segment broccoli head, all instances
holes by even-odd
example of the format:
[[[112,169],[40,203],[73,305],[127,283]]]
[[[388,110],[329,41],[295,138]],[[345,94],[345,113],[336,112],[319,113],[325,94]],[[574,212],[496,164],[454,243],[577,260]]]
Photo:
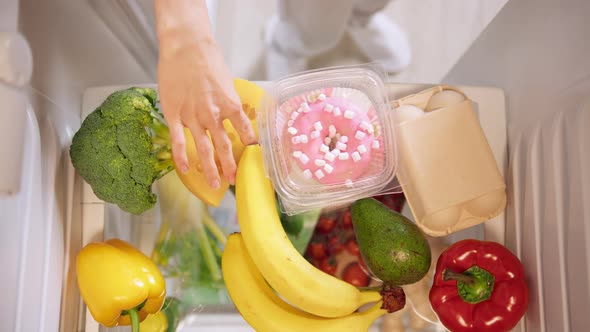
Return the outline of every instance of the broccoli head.
[[[130,88],[112,93],[101,105],[84,119],[79,130],[74,135],[70,149],[70,156],[75,169],[92,188],[97,197],[107,202],[115,204],[125,211],[135,214],[139,214],[153,207],[158,199],[152,191],[152,183],[175,168],[171,156],[169,131],[160,112],[156,106],[157,94],[155,90],[147,88]]]

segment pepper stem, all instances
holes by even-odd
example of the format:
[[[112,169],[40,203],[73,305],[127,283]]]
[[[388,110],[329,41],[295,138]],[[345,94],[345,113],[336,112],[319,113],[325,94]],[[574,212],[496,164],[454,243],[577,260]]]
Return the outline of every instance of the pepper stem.
[[[139,332],[140,328],[140,321],[137,307],[126,311],[130,317],[132,329],[132,332]]]
[[[493,290],[495,278],[491,273],[475,265],[461,273],[457,273],[448,269],[445,269],[442,274],[443,281],[455,280],[457,283],[457,287],[458,293],[463,300],[464,301],[473,304],[487,300],[491,297]]]
[[[131,321],[132,331],[133,332],[139,332],[140,326],[140,322],[139,311],[143,308],[147,301],[147,300],[143,302],[138,306],[134,308],[122,311],[120,315],[129,315]]]
[[[475,282],[475,278],[471,276],[465,274],[457,273],[451,270],[445,269],[443,272],[442,277],[444,281],[454,280],[459,281],[460,281],[466,284],[471,285]]]

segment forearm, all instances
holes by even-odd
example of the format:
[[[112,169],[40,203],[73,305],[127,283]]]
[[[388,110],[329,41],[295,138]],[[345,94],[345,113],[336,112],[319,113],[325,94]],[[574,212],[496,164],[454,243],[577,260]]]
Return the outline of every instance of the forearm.
[[[205,0],[155,0],[155,11],[159,44],[161,55],[173,54],[185,48],[200,48],[214,45],[214,40],[212,34]]]
[[[189,157],[191,165],[190,170],[196,169],[195,161],[199,161],[211,187],[220,188],[222,184],[219,174],[221,168],[227,182],[234,183],[236,167],[229,137],[224,128],[223,120],[228,119],[239,134],[242,142],[249,144],[256,142],[255,133],[248,118],[241,108],[240,99],[236,92],[233,84],[232,75],[224,62],[223,54],[213,38],[205,0],[155,0],[155,9],[159,47],[158,72],[158,88],[162,110],[170,129],[174,162],[181,175],[189,171]],[[198,149],[192,148],[192,154],[187,155],[186,150],[185,128],[189,128],[194,144]],[[219,164],[214,161],[217,153]]]

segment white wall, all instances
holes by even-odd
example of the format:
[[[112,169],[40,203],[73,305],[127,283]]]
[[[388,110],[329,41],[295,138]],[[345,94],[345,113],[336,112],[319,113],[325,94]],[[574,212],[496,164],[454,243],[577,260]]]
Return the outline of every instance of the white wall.
[[[444,79],[444,83],[496,86],[504,89],[506,94],[510,167],[506,181],[508,186],[508,201],[507,244],[523,261],[530,290],[530,302],[525,321],[526,331],[584,331],[588,329],[590,300],[590,180],[587,173],[590,168],[590,137],[587,133],[590,122],[590,46],[588,40],[590,29],[590,0],[511,0]]]
[[[80,237],[81,215],[70,195],[81,195],[73,191],[74,186],[73,169],[68,158],[69,142],[73,133],[79,127],[82,95],[85,89],[92,86],[137,84],[153,82],[152,78],[140,67],[127,50],[111,33],[91,7],[89,1],[54,0],[50,1],[22,0],[20,4],[19,22],[20,30],[29,42],[33,55],[33,69],[31,97],[39,127],[41,148],[39,153],[41,166],[34,162],[41,171],[34,174],[25,174],[33,185],[32,192],[37,193],[28,205],[34,213],[21,213],[23,220],[9,220],[14,225],[29,225],[27,229],[11,233],[18,253],[14,259],[19,264],[22,274],[3,285],[13,289],[25,289],[18,292],[8,292],[6,302],[15,304],[15,310],[4,315],[10,330],[30,331],[42,326],[44,331],[57,331],[60,318],[60,297],[63,271],[68,311],[62,321],[64,331],[74,331],[78,314],[74,304],[78,303],[75,281],[73,260],[80,246],[80,239],[68,242],[69,232]]]
[[[448,83],[483,85],[490,85],[504,88],[507,95],[509,141],[543,117],[547,117],[557,111],[549,102],[554,102],[558,99],[563,100],[567,93],[575,91],[571,88],[590,81],[590,44],[588,40],[590,32],[590,0],[513,0],[508,3],[444,79]]]
[[[79,114],[81,106],[81,95],[88,86],[147,83],[151,80],[123,46],[112,34],[92,9],[89,1],[54,0],[50,1],[22,0],[20,11],[20,27],[30,44],[34,58],[32,86],[50,97],[65,111]]]

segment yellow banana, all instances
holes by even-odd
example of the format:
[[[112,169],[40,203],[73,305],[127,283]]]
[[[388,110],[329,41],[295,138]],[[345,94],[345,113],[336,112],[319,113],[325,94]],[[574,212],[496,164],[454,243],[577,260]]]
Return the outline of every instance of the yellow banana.
[[[250,145],[245,148],[239,163],[236,178],[236,196],[238,221],[245,244],[255,264],[272,288],[288,302],[302,310],[323,317],[339,317],[347,315],[355,311],[363,304],[380,300],[382,296],[376,291],[362,292],[352,285],[326,273],[316,268],[303,257],[292,244],[282,226],[276,209],[275,194],[271,183],[265,174],[261,147],[257,145]]]
[[[245,320],[258,332],[299,332],[303,331],[342,332],[358,332],[367,331],[371,325],[377,318],[386,313],[386,310],[380,309],[381,301],[374,305],[366,311],[350,314],[346,316],[335,318],[318,317],[300,310],[286,303],[272,290],[258,270],[247,250],[240,233],[234,233],[229,236],[222,257],[222,269],[226,287],[230,296],[236,307]]]

